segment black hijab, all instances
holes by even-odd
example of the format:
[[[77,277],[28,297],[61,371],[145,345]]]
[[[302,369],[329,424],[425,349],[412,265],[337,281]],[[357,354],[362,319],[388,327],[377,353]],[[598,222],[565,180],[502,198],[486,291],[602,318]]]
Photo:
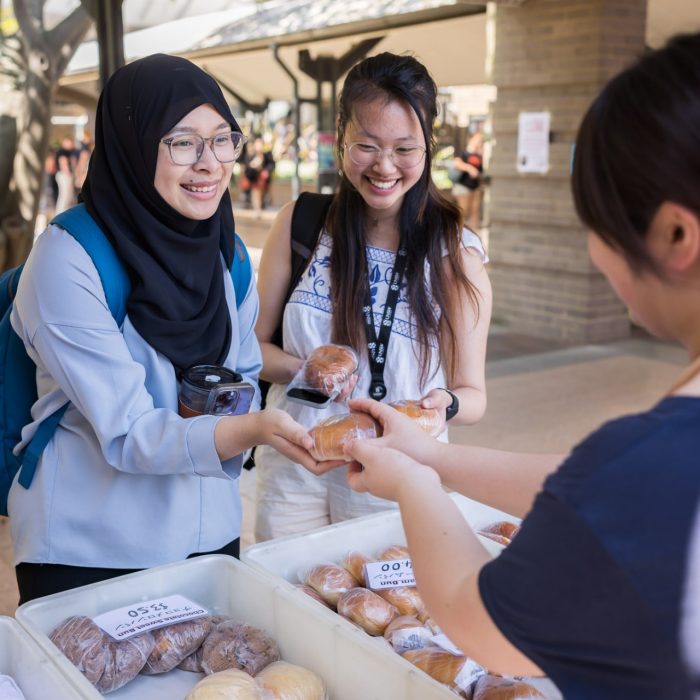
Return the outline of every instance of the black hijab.
[[[221,364],[227,356],[231,340],[231,321],[226,301],[220,251],[230,267],[234,252],[233,241],[234,223],[230,196],[226,191],[215,214],[209,220],[199,221],[185,218],[170,206],[155,189],[154,180],[160,140],[187,114],[203,104],[210,104],[235,131],[239,128],[215,80],[186,59],[156,53],[122,67],[111,76],[99,99],[95,129],[95,147],[81,194],[88,210],[111,241],[130,275],[133,288],[126,308],[132,324],[150,345],[171,360],[177,371],[198,364]]]

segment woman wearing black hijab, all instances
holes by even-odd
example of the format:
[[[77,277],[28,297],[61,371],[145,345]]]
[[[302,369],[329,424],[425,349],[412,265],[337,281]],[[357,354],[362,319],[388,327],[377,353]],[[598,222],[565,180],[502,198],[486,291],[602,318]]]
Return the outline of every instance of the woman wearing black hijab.
[[[29,489],[15,483],[10,491],[9,508],[21,601],[212,550],[237,555],[242,517],[238,482],[243,452],[257,443],[268,443],[296,460],[311,463],[309,435],[284,412],[273,410],[226,417],[206,415],[185,419],[177,415],[181,372],[195,365],[222,365],[255,385],[262,361],[253,330],[259,306],[253,280],[238,309],[229,269],[234,255],[234,223],[227,183],[244,140],[217,83],[186,59],[156,54],[117,70],[105,87],[98,105],[94,151],[82,193],[84,204],[118,254],[132,283],[124,322],[119,328],[108,307],[99,274],[86,251],[68,232],[53,224],[38,238],[23,272],[11,322],[37,366],[38,400],[33,408],[34,422],[24,431],[22,444],[31,438],[39,423],[66,401],[70,402],[56,432],[43,453]]]

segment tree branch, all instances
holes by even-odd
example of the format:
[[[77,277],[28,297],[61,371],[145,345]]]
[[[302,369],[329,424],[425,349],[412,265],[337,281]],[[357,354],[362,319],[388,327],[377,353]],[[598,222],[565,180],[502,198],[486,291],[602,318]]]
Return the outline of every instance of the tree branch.
[[[20,29],[21,34],[28,45],[37,46],[41,45],[42,41],[42,29],[40,20],[36,17],[32,17],[29,11],[25,0],[13,0],[13,8],[14,14]]]
[[[47,37],[51,52],[56,59],[56,75],[61,76],[83,37],[91,26],[93,20],[81,5],[49,32]]]

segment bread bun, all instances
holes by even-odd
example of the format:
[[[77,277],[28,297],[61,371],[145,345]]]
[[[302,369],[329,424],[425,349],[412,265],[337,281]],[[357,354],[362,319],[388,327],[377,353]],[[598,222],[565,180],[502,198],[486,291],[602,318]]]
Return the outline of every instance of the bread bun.
[[[448,685],[453,685],[467,660],[465,656],[458,656],[436,647],[427,647],[425,648],[406,651],[402,656],[436,680],[441,683]]]
[[[366,439],[381,436],[381,429],[378,423],[367,413],[352,413],[336,415],[321,421],[309,431],[314,443],[310,453],[318,461],[347,459],[343,449],[355,439]]]
[[[312,587],[305,584],[296,584],[296,588],[305,594],[326,607],[330,607],[329,605]]]
[[[83,616],[71,616],[65,620],[49,634],[49,638],[93,686],[100,680],[109,658],[108,639],[103,631],[90,618]]]
[[[479,533],[484,535],[493,534],[497,535],[505,539],[509,542],[513,539],[520,529],[519,525],[506,521],[498,521],[479,529]]]
[[[303,583],[315,590],[328,605],[336,607],[339,597],[344,593],[352,589],[357,588],[358,584],[356,580],[352,574],[344,568],[335,564],[323,564],[312,567],[304,577]]]
[[[227,620],[215,626],[202,645],[202,668],[205,673],[211,674],[230,669],[239,669],[254,676],[272,662],[280,660],[281,656],[277,643],[265,631],[243,624],[237,623],[232,620]]]
[[[377,556],[377,560],[382,561],[387,561],[403,559],[410,559],[409,549],[405,546],[396,544],[388,547],[381,551]]]
[[[420,406],[420,401],[414,400],[400,400],[390,404],[394,409],[406,415],[417,423],[422,430],[434,437],[441,433],[444,427],[442,418],[438,409],[432,408],[427,409]]]
[[[396,631],[413,628],[423,628],[424,626],[422,622],[413,616],[403,615],[399,615],[390,622],[385,629],[383,635],[389,642],[392,634]]]
[[[235,669],[229,669],[206,677],[194,686],[184,700],[262,700],[266,696],[253,677],[243,671]]]
[[[473,700],[543,700],[547,697],[533,686],[525,682],[514,679],[509,679],[498,676],[490,675],[485,675],[478,679],[473,691]]]
[[[359,585],[363,586],[366,585],[364,571],[364,565],[373,561],[370,557],[362,553],[355,551],[351,551],[346,555],[345,559],[341,562],[341,566],[350,572],[357,581]]]
[[[307,668],[282,661],[278,661],[269,665],[256,676],[257,683],[263,688],[271,692],[275,700],[326,700],[327,694],[325,684],[319,676]]]
[[[155,638],[151,632],[146,632],[124,640],[118,641],[110,639],[106,634],[108,658],[104,671],[100,679],[96,684],[96,688],[102,693],[109,693],[121,687],[136,677],[144,666],[155,645]]]
[[[425,606],[421,597],[416,587],[402,586],[400,587],[388,588],[377,591],[377,594],[397,609],[401,615],[418,617],[424,614],[425,610]]]
[[[363,588],[356,588],[342,594],[339,598],[337,604],[338,613],[355,623],[371,635],[376,636],[382,635],[387,626],[398,614],[398,610],[371,590]]]
[[[210,616],[200,618],[179,623],[158,629],[152,632],[155,644],[141,672],[144,676],[168,672],[173,669],[200,646],[212,628],[212,621]]]
[[[202,658],[202,652],[204,641],[194,652],[193,652],[183,659],[178,666],[179,669],[191,672],[202,673],[203,671],[201,664]],[[211,616],[211,628],[209,634],[211,634],[215,627],[220,623],[230,619],[228,616],[222,615]]]
[[[301,369],[303,386],[319,392],[327,396],[331,396],[338,393],[347,382],[352,374],[357,368],[357,357],[353,350],[344,346],[328,344],[317,348],[308,355]]]
[[[489,539],[495,542],[504,547],[507,547],[511,542],[511,540],[496,533],[479,531],[477,534],[481,536]]]

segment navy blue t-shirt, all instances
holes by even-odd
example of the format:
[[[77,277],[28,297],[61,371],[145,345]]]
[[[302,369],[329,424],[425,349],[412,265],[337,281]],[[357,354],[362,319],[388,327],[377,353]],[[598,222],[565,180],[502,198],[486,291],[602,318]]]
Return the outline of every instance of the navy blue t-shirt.
[[[691,697],[691,680],[682,660],[681,627],[689,551],[700,493],[700,398],[669,397],[648,412],[609,422],[578,445],[559,469],[548,478],[512,544],[482,569],[479,579],[480,596],[494,622],[509,641],[533,661],[555,682],[567,700],[685,700]]]

